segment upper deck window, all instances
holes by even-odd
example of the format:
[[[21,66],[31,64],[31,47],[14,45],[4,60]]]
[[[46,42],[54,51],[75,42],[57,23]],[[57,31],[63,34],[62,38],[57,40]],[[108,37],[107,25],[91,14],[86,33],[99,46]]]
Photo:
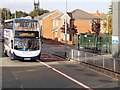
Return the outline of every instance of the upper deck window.
[[[38,22],[34,20],[15,20],[15,30],[22,31],[38,31],[38,26],[39,28]]]

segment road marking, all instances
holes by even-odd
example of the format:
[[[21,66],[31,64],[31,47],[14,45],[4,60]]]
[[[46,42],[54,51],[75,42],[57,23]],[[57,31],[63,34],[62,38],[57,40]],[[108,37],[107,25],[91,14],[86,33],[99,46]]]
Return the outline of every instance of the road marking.
[[[92,89],[86,85],[80,82],[73,78],[62,72],[56,69],[45,63],[40,61],[40,63],[51,69],[56,72],[67,78],[72,81],[81,86],[84,88],[88,89],[89,90],[94,90]]]

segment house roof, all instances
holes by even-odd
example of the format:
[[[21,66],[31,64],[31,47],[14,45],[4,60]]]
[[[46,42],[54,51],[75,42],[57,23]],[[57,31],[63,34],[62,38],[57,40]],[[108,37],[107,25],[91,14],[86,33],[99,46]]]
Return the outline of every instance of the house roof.
[[[53,13],[58,12],[60,11],[55,10],[47,13],[44,13],[43,15],[36,17],[40,20],[44,18]]]
[[[61,14],[57,16],[54,18],[52,19],[60,19],[62,17],[63,13],[61,13]]]
[[[63,18],[65,15],[69,18],[71,18],[68,14],[64,13],[61,13],[61,14],[53,18],[53,21],[55,19],[59,20]]]
[[[99,18],[105,18],[108,14],[98,12],[100,11],[98,10],[97,9],[96,13],[92,13],[93,15]]]
[[[97,17],[87,12],[80,9],[77,9],[71,12],[68,12],[68,14],[71,18],[78,19],[90,19],[97,18]]]

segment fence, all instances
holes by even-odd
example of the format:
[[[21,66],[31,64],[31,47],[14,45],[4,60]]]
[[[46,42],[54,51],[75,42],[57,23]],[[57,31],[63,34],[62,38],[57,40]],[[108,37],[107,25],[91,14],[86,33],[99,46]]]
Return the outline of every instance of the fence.
[[[78,37],[78,43],[80,43],[80,47],[92,49],[95,49],[96,47],[96,50],[101,50],[103,52],[111,52],[111,36],[109,34],[105,34],[99,35],[101,36],[97,38],[97,37],[90,36],[85,34],[80,34]]]
[[[73,49],[70,50],[72,51],[68,54],[68,58],[71,59],[72,59],[82,62],[96,66],[102,68],[113,71],[120,74],[120,60],[107,57],[95,54],[87,52],[75,50]]]

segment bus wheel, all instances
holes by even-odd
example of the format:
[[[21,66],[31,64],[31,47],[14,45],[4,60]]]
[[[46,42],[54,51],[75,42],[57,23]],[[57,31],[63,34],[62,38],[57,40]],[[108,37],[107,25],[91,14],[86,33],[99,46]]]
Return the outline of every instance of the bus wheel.
[[[14,59],[11,53],[10,54],[10,59],[13,60],[14,60]]]
[[[13,60],[14,60],[13,56],[10,50],[9,55],[10,59]]]
[[[12,57],[9,58],[12,60],[14,60],[14,58]]]

